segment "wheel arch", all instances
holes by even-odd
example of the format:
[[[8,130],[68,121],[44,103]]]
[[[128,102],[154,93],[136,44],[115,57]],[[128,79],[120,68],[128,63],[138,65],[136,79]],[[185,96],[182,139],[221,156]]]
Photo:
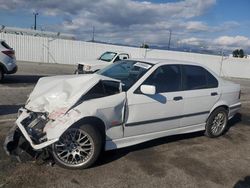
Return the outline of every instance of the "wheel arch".
[[[69,128],[73,126],[77,126],[78,127],[85,124],[89,124],[95,126],[100,132],[102,136],[103,143],[106,143],[104,142],[106,138],[106,128],[105,124],[100,118],[93,116],[87,116],[89,117],[84,117],[76,122],[72,125]]]
[[[218,103],[215,105],[213,107],[210,111],[206,121],[206,123],[212,113],[217,109],[221,107],[225,109],[225,111],[226,109],[228,114],[229,112],[229,105],[228,104],[224,102],[219,102],[221,103]]]
[[[7,70],[3,63],[1,61],[0,63],[0,70],[1,68],[4,74]]]
[[[208,114],[210,114],[215,110],[220,107],[221,107],[225,108],[229,113],[229,106],[226,102],[222,101],[217,103],[216,103],[210,111],[210,113]]]

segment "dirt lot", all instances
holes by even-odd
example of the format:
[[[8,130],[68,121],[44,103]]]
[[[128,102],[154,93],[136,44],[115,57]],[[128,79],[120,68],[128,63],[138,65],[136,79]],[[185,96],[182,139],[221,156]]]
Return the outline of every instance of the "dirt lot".
[[[230,128],[228,132],[222,137],[215,139],[211,139],[204,136],[202,132],[177,136],[173,136],[159,139],[135,146],[104,153],[95,166],[89,169],[73,171],[63,169],[55,165],[52,167],[46,164],[30,163],[18,163],[7,156],[1,146],[0,149],[0,187],[103,187],[170,187],[235,187],[239,188],[244,187],[250,187],[250,89],[250,80],[242,80],[236,79],[235,82],[241,83],[242,87],[242,102],[243,106],[239,115],[229,122]],[[19,63],[19,69],[18,74],[11,76],[7,76],[5,81],[0,86],[0,144],[2,145],[6,134],[11,126],[13,125],[17,110],[20,106],[24,105],[28,95],[39,78],[43,76],[59,74],[71,74],[74,70],[73,66],[54,65],[23,63]]]

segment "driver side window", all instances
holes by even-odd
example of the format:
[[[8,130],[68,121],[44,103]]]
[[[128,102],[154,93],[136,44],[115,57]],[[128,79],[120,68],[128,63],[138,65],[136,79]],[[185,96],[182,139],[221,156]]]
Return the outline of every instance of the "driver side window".
[[[181,89],[181,70],[179,65],[165,65],[158,67],[144,82],[143,84],[148,85],[154,85],[156,88],[156,93],[160,93],[171,92],[180,91]]]

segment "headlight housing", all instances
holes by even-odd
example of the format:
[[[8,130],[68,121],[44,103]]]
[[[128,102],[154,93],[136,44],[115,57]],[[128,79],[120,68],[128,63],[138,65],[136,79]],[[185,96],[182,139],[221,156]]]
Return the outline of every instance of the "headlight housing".
[[[91,66],[89,65],[84,65],[84,70],[86,71],[90,71],[91,70]]]

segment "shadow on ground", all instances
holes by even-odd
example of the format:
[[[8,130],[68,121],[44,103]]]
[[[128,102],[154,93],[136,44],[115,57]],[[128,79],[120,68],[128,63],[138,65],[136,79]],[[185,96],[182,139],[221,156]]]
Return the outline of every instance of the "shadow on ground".
[[[250,188],[250,176],[246,176],[243,180],[239,180],[234,186],[234,188]]]
[[[15,114],[19,111],[17,110],[23,106],[25,105],[0,105],[0,116],[2,115],[6,115]]]
[[[34,84],[42,77],[48,76],[46,75],[6,75],[4,79],[1,83],[2,85],[6,85],[11,86],[11,85],[16,86],[15,84]]]

